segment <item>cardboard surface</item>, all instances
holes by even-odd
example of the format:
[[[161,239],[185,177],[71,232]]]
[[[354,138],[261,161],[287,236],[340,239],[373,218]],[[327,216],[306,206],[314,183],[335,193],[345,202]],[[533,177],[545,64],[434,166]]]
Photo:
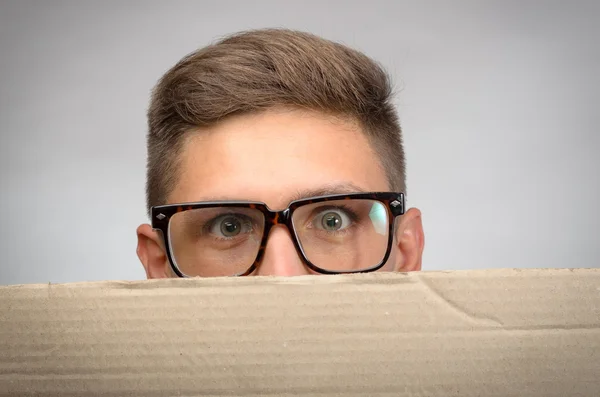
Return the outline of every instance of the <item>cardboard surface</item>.
[[[0,288],[0,396],[12,395],[77,396],[247,396],[294,395],[327,396],[600,396],[600,269],[549,269],[545,270],[499,270],[329,276],[154,280],[150,281],[8,286]]]

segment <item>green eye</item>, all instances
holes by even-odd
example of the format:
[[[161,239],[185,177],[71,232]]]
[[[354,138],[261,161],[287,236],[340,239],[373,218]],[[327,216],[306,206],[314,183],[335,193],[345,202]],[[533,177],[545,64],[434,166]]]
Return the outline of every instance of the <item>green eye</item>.
[[[335,232],[343,230],[349,227],[353,224],[353,214],[349,213],[344,208],[328,208],[319,213],[313,220],[312,223],[316,229],[320,229],[329,232]]]
[[[231,217],[225,219],[221,221],[220,226],[220,230],[222,235],[226,237],[233,237],[239,234],[241,230],[242,226],[241,222],[235,218]]]
[[[216,218],[210,223],[209,232],[216,237],[225,238],[235,238],[245,233],[249,233],[253,231],[252,221],[243,215],[233,214],[226,215],[223,215]]]
[[[343,222],[342,217],[337,213],[333,212],[329,212],[322,216],[322,225],[325,230],[333,231],[338,230],[343,226]]]

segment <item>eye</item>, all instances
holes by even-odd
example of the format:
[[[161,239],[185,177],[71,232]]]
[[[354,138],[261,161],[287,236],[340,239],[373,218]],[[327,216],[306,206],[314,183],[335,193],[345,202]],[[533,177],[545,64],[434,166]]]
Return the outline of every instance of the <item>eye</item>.
[[[229,214],[227,215],[223,215],[216,218],[212,221],[209,228],[209,232],[215,236],[227,238],[233,238],[241,234],[252,232],[252,221],[243,215]]]
[[[350,215],[342,209],[328,209],[318,214],[313,221],[313,224],[316,228],[332,232],[342,230],[350,226],[353,222]]]

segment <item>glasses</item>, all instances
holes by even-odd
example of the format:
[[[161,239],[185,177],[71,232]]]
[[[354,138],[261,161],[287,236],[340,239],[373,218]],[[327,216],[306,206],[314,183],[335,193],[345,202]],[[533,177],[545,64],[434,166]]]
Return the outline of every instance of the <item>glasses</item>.
[[[318,273],[329,274],[371,272],[380,269],[389,258],[393,241],[393,229],[395,218],[404,214],[404,193],[380,192],[322,196],[292,201],[284,211],[271,211],[266,204],[258,202],[238,201],[202,202],[156,206],[151,209],[152,227],[162,232],[169,261],[174,272],[180,277],[246,276],[255,271],[264,254],[270,229],[277,224],[288,228],[297,252],[309,268]]]

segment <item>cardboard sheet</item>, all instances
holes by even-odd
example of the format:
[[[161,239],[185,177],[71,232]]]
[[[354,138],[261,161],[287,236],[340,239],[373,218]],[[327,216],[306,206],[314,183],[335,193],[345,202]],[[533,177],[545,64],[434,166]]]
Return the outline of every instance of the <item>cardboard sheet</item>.
[[[0,288],[0,396],[272,396],[277,395],[336,396],[600,396],[600,269],[532,269],[374,274],[331,276],[190,279],[8,286]]]

